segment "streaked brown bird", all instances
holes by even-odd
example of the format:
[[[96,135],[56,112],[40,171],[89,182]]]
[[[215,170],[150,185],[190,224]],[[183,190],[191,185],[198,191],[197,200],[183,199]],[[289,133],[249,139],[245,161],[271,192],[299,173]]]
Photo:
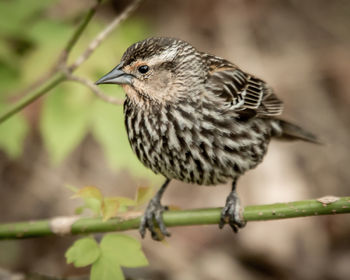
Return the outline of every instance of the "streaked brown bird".
[[[154,37],[135,43],[126,50],[119,65],[96,82],[96,84],[121,84],[127,94],[124,105],[125,123],[130,144],[139,159],[145,166],[166,177],[166,181],[149,203],[140,224],[140,232],[143,238],[148,227],[154,240],[163,238],[157,233],[155,220],[163,236],[170,236],[162,219],[162,212],[168,208],[161,205],[160,199],[171,179],[202,185],[216,185],[232,180],[232,190],[228,196],[221,215],[220,229],[227,221],[235,232],[245,224],[236,190],[237,179],[245,172],[255,167],[262,161],[271,138],[276,138],[293,140],[298,139],[310,142],[318,142],[314,135],[295,125],[278,118],[283,109],[283,103],[266,83],[260,79],[243,71],[234,64],[222,58],[199,51],[188,43],[178,39],[162,37]]]

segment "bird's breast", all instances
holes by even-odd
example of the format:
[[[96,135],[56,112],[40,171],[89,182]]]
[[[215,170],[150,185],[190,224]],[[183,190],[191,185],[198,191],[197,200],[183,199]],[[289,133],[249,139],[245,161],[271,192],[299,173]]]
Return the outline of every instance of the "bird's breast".
[[[232,116],[222,114],[210,106],[201,105],[201,109],[195,104],[185,103],[174,106],[163,106],[142,108],[127,100],[124,107],[126,129],[131,147],[141,162],[156,173],[161,173],[166,177],[192,183],[210,185],[223,183],[242,174],[257,162],[261,160],[257,154],[265,154],[265,139],[262,133],[249,133],[244,125],[235,122]]]

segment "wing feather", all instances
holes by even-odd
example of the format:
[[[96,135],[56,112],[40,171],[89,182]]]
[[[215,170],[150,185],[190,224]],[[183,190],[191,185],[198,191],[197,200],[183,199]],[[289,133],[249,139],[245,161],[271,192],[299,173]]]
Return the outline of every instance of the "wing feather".
[[[219,57],[214,56],[203,53],[203,57],[207,62],[209,70],[209,76],[206,85],[207,89],[222,99],[234,110],[243,115],[260,116],[273,116],[280,115],[283,110],[283,102],[275,95],[273,91],[265,82],[258,78],[244,72],[235,65],[228,61]]]

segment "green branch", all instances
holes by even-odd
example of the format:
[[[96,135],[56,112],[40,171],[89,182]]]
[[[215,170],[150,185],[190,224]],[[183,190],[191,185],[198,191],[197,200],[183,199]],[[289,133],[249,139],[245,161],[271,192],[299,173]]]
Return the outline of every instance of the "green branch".
[[[92,7],[88,11],[68,41],[65,47],[62,51],[60,56],[54,67],[51,68],[54,69],[47,74],[44,79],[39,79],[41,80],[38,87],[36,87],[29,93],[15,104],[7,111],[0,115],[0,124],[15,114],[20,111],[33,102],[48,92],[62,82],[62,81],[67,80],[67,76],[64,72],[65,65],[68,55],[78,40],[96,12],[98,7],[102,0],[97,0],[96,4]]]
[[[20,100],[7,111],[0,115],[0,124],[24,108],[55,87],[63,81],[67,79],[65,74],[61,72],[58,72],[55,74],[46,81],[39,87],[35,89],[23,98]]]
[[[2,123],[15,114],[20,111],[33,102],[48,92],[59,84],[63,81],[67,79],[66,75],[64,73],[64,68],[67,68],[66,63],[69,53],[76,43],[91,20],[97,9],[100,4],[101,0],[97,0],[96,4],[89,10],[68,41],[65,47],[62,51],[57,61],[51,69],[47,73],[31,86],[28,94],[21,99],[9,109],[0,115],[0,124]],[[26,92],[27,90],[23,91]]]
[[[119,25],[121,21],[127,18],[137,7],[141,0],[135,0],[127,6],[125,10],[119,15],[96,36],[84,52],[78,58],[73,64],[68,66],[67,63],[68,55],[79,39],[96,12],[102,0],[96,0],[96,4],[92,7],[91,7],[77,27],[59,56],[58,60],[45,75],[23,91],[26,95],[11,107],[7,111],[0,113],[0,124],[48,92],[53,88],[63,81],[73,78],[72,72],[76,70],[93,52],[110,33]],[[108,102],[108,97],[105,97],[100,94],[98,96]],[[89,83],[84,83],[90,88]]]
[[[126,213],[125,215],[103,222],[101,218],[92,218],[64,217],[45,220],[4,224],[0,225],[0,239],[14,239],[55,235],[85,234],[90,233],[120,231],[135,229],[139,227],[141,213]],[[266,205],[250,206],[245,207],[243,215],[246,221],[258,221],[322,215],[350,213],[350,197],[333,197],[329,196],[313,200],[308,200],[285,203],[279,203]],[[180,226],[219,224],[221,208],[211,208],[209,209],[179,210],[165,212],[163,216],[165,223],[168,227]]]
[[[78,40],[81,36],[83,32],[92,18],[96,12],[102,0],[97,0],[96,4],[89,10],[83,19],[80,23],[71,37],[68,41],[65,48],[64,48],[63,52],[67,54],[70,52]]]

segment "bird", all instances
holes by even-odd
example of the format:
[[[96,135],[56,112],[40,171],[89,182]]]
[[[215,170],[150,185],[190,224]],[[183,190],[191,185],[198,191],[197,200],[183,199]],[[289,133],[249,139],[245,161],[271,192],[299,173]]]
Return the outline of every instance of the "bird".
[[[261,79],[240,69],[237,65],[223,58],[200,51],[184,40],[168,37],[149,37],[128,47],[117,66],[97,81],[96,84],[116,84],[122,86],[126,94],[124,105],[124,119],[129,142],[133,151],[141,162],[155,173],[163,175],[166,179],[162,186],[150,201],[141,219],[139,231],[143,238],[149,230],[154,240],[161,240],[170,235],[163,220],[163,212],[169,209],[161,204],[161,198],[171,180],[175,180],[198,185],[217,185],[232,182],[232,188],[222,209],[219,227],[229,224],[235,233],[246,225],[243,216],[241,204],[236,188],[238,178],[246,172],[261,163],[266,153],[270,140],[274,138],[285,140],[301,140],[313,143],[320,143],[317,137],[299,126],[279,118],[283,110],[283,102],[277,97],[272,88]]]

